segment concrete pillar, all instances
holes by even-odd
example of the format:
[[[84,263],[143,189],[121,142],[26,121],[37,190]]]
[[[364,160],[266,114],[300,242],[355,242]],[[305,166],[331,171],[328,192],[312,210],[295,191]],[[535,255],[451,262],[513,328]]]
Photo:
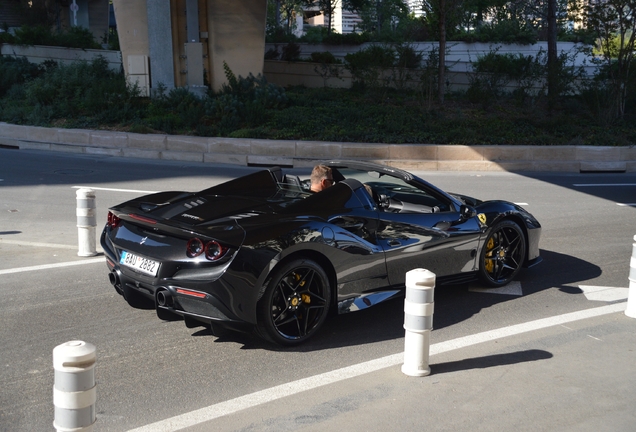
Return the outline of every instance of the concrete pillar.
[[[212,70],[208,70],[210,86],[218,91],[226,81],[223,65],[224,60],[236,75],[246,76],[250,73],[257,75],[263,73],[267,0],[205,0],[205,10],[199,9],[199,16],[207,16],[208,51],[203,53],[209,57]],[[165,0],[113,0],[125,73],[128,78],[131,74],[128,69],[130,65],[142,65],[144,57],[149,60],[150,87],[154,90],[161,81],[168,89],[175,87],[175,70],[181,70],[179,56],[173,53],[180,51],[174,49],[173,40],[180,45],[188,35],[173,34],[178,26],[177,17],[171,16],[171,7],[176,3]],[[143,70],[135,74],[139,83]],[[133,61],[129,62],[129,56],[134,56]]]
[[[250,72],[255,75],[262,73],[264,62],[266,14],[267,10],[267,0],[207,0],[208,10],[209,53],[211,60],[212,68],[210,82],[213,89],[219,90],[226,81],[223,65],[224,60],[236,76],[247,76]]]
[[[187,40],[185,44],[186,62],[187,68],[186,81],[189,88],[196,93],[201,94],[205,93],[204,83],[203,64],[203,45],[200,41],[199,18],[199,13],[198,0],[186,0],[186,22]]]
[[[127,78],[130,74],[129,67],[129,56],[149,56],[149,50],[147,8],[146,1],[117,0],[113,0],[114,12],[116,18],[124,71]],[[132,61],[133,65],[137,63]]]
[[[168,90],[172,89],[175,85],[173,52],[172,37],[172,25],[170,9],[170,2],[163,0],[146,0],[147,20],[147,25],[150,69],[150,84],[151,94],[157,88],[160,83]]]

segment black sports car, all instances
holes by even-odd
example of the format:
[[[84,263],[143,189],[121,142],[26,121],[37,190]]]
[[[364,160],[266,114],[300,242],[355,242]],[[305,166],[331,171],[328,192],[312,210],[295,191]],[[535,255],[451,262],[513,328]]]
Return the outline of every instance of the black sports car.
[[[206,325],[214,331],[223,328],[254,329],[264,338],[282,345],[298,344],[315,334],[330,313],[343,313],[363,309],[404,293],[405,273],[414,268],[426,268],[437,275],[437,285],[480,279],[489,286],[501,286],[510,282],[522,267],[528,267],[539,262],[540,223],[520,206],[504,201],[485,201],[446,192],[405,171],[372,163],[353,161],[332,161],[324,164],[331,167],[335,184],[319,193],[309,192],[307,182],[276,167],[262,170],[198,192],[163,192],[141,197],[111,208],[100,241],[106,255],[110,282],[131,304],[145,297],[154,302],[159,317],[165,319],[183,317],[188,327]]]

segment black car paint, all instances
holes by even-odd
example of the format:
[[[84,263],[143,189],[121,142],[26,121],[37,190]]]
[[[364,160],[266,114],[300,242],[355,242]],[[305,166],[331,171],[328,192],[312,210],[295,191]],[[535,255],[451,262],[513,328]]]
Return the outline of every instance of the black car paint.
[[[157,291],[169,293],[172,303],[158,308],[158,312],[169,312],[203,322],[237,326],[256,323],[256,306],[272,272],[280,263],[295,257],[303,257],[318,262],[329,275],[339,313],[360,309],[395,296],[403,290],[405,272],[414,268],[427,268],[438,274],[438,284],[474,278],[479,264],[477,260],[480,243],[488,234],[490,228],[505,217],[515,220],[525,232],[527,248],[526,259],[528,264],[540,260],[538,248],[540,224],[520,207],[505,201],[481,201],[459,195],[451,195],[404,171],[368,163],[338,161],[327,163],[334,168],[334,178],[339,182],[320,193],[310,195],[278,186],[283,178],[279,168],[260,171],[196,193],[164,192],[135,199],[109,209],[123,221],[118,228],[105,227],[100,240],[121,291],[134,290],[156,301]],[[446,211],[430,213],[393,213],[380,211],[358,180],[342,178],[337,169],[349,166],[377,171],[397,177],[426,190],[439,201]],[[184,254],[188,240],[196,236],[206,241],[215,239],[228,247],[228,253],[218,262],[210,262],[203,257],[189,258]],[[146,276],[118,263],[122,249],[161,262],[157,277]],[[205,294],[201,298],[176,293],[177,287]],[[155,223],[146,223],[129,215],[141,215]],[[485,214],[485,222],[480,221],[476,214]],[[461,212],[469,210],[468,217]]]

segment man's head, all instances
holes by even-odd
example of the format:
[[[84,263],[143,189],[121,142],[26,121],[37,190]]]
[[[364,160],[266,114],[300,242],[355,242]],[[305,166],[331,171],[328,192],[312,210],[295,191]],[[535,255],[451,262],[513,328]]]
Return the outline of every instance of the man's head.
[[[315,192],[319,192],[329,187],[334,183],[332,175],[332,171],[330,167],[323,165],[316,165],[312,171],[310,179],[311,185],[311,191]]]

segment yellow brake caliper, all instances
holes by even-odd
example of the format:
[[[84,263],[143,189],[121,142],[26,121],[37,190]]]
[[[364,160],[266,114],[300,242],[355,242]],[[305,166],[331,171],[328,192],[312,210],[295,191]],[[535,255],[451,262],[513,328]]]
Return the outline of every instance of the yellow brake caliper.
[[[305,293],[301,294],[302,303],[308,304],[311,302],[311,298],[309,294]],[[300,281],[301,277],[301,275],[297,273],[294,274],[297,282]],[[304,287],[304,286],[306,282],[304,279],[299,285],[299,287]]]
[[[485,268],[487,272],[492,273],[494,269],[494,262],[492,249],[494,248],[494,241],[492,237],[491,237],[488,242],[486,246],[487,251],[485,255],[486,258],[484,264]]]

